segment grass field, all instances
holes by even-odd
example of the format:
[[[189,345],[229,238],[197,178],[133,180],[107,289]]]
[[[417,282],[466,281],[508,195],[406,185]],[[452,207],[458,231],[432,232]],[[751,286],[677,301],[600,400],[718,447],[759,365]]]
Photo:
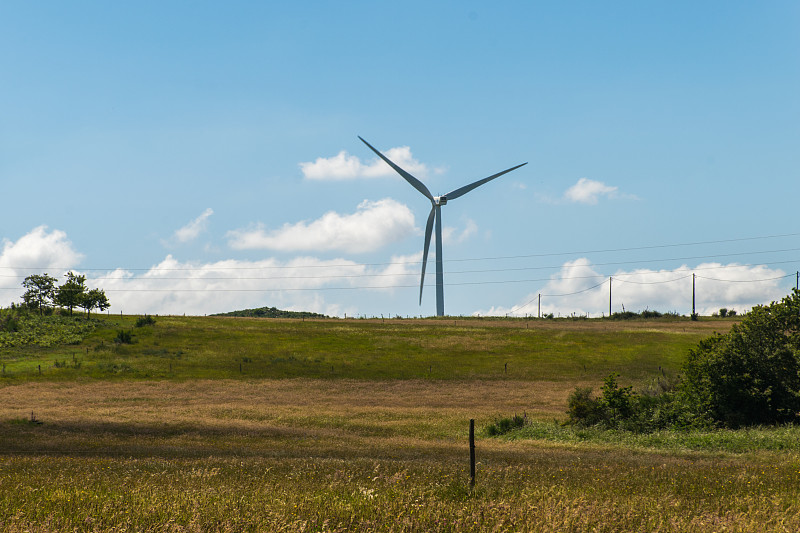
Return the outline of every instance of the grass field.
[[[627,379],[640,380],[656,374],[661,368],[677,371],[688,349],[714,331],[728,331],[733,320],[691,321],[684,319],[614,321],[592,320],[503,320],[481,319],[428,320],[272,320],[237,318],[159,317],[155,326],[133,328],[134,317],[112,317],[108,327],[96,329],[79,345],[48,347],[0,348],[0,357],[5,365],[2,377],[13,381],[36,379],[69,381],[79,378],[110,379],[156,379],[285,378],[298,377],[332,379],[496,379],[551,380],[600,379],[615,370]],[[133,344],[115,344],[114,339],[120,330],[132,333]]]
[[[77,346],[2,352],[8,371],[0,386],[0,531],[776,531],[800,531],[800,429],[794,427],[639,435],[562,428],[567,395],[577,385],[597,385],[608,370],[617,370],[637,383],[678,368],[684,350],[699,338],[729,328],[729,322],[496,321],[492,322],[331,321],[320,323],[207,318],[159,318],[155,327],[134,329],[137,343],[114,349],[112,337],[128,318],[93,333]],[[525,412],[533,423],[507,438],[487,438],[484,429],[495,417]],[[468,419],[477,419],[477,487],[468,487]],[[335,370],[304,376],[287,354],[307,362],[313,355]],[[47,365],[58,352],[62,360],[77,350],[80,368]],[[144,352],[156,349],[184,352],[171,359]],[[128,365],[130,372],[108,372],[103,364]],[[174,363],[172,373],[157,373],[165,361]],[[42,363],[42,376],[30,370]]]

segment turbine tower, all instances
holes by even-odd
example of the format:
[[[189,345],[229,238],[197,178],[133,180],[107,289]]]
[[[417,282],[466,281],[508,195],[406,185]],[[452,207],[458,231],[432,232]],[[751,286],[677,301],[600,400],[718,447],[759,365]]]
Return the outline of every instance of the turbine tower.
[[[421,306],[427,258],[432,232],[435,221],[436,239],[436,302],[437,316],[444,316],[443,266],[442,251],[441,206],[446,205],[448,201],[453,200],[490,181],[527,164],[523,163],[488,177],[469,184],[441,196],[434,197],[423,183],[391,161],[380,152],[359,136],[360,140],[407,181],[411,185],[430,200],[432,207],[427,221],[424,244],[420,286],[420,296],[419,301]]]

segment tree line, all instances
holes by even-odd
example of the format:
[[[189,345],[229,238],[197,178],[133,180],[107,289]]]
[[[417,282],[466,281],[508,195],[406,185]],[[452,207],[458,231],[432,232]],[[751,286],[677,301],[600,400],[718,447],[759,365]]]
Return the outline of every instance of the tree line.
[[[110,307],[110,303],[103,290],[98,288],[88,288],[85,283],[86,279],[84,275],[78,275],[71,271],[66,274],[66,279],[63,284],[57,285],[58,279],[47,274],[35,274],[27,276],[21,284],[26,290],[22,297],[25,306],[30,309],[36,310],[42,315],[56,306],[68,309],[72,317],[74,307],[84,309],[88,319],[92,310],[104,311]]]

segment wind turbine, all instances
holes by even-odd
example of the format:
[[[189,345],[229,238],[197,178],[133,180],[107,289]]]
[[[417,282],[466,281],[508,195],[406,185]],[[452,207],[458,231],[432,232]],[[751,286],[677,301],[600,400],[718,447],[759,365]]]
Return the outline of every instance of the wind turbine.
[[[441,206],[445,205],[450,201],[460,197],[478,187],[490,181],[527,164],[527,162],[513,167],[488,177],[469,184],[441,196],[434,197],[426,186],[416,178],[398,166],[359,136],[360,140],[407,181],[411,185],[430,200],[432,207],[427,221],[424,244],[420,286],[420,296],[419,301],[421,306],[427,258],[432,232],[435,220],[436,240],[436,302],[437,316],[444,316],[443,266],[442,251]]]

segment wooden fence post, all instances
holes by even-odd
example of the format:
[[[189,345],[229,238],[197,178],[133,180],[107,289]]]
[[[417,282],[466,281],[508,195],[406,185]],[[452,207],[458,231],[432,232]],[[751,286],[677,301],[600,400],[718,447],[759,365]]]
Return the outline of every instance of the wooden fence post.
[[[475,452],[474,429],[474,419],[470,419],[469,436],[470,458],[470,486],[474,488],[476,475],[475,468]]]

